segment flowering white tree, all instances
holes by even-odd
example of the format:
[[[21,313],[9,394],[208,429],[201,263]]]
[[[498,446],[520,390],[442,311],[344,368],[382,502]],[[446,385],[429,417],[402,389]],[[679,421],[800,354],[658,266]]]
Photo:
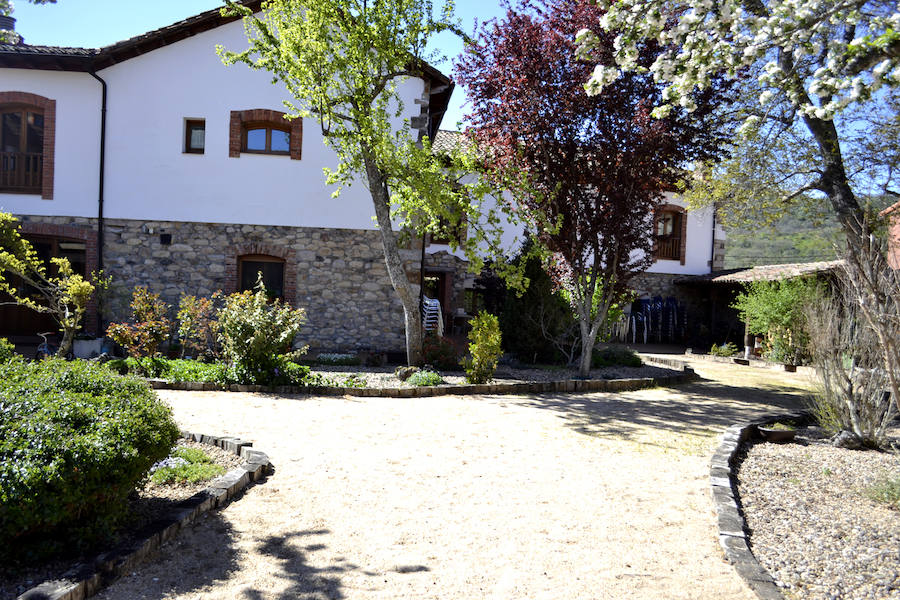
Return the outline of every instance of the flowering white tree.
[[[585,89],[595,95],[624,71],[635,70],[639,44],[654,41],[666,48],[649,69],[657,80],[665,84],[664,103],[655,108],[655,115],[663,117],[676,105],[692,109],[691,92],[708,87],[715,76],[732,78],[754,98],[737,109],[741,121],[737,135],[754,143],[738,149],[740,157],[758,163],[776,156],[784,168],[769,180],[788,200],[810,191],[828,198],[850,241],[861,239],[862,213],[851,183],[842,145],[847,146],[858,127],[849,123],[857,109],[872,106],[885,107],[892,89],[900,84],[900,11],[896,2],[878,0],[641,0],[599,0],[608,8],[600,26],[617,34],[613,64],[597,65]],[[578,34],[581,52],[588,56],[597,39],[586,29]],[[840,118],[848,123],[842,128]]]
[[[4,29],[0,26],[0,43],[18,43],[19,37],[15,32]],[[14,10],[14,3],[10,0],[0,0],[0,16],[11,16]],[[57,0],[27,0],[34,4],[42,4],[55,3]]]
[[[734,113],[742,121],[736,132],[743,140],[725,174],[726,187],[754,167],[769,174],[778,173],[769,183],[787,201],[807,193],[827,197],[847,237],[846,269],[851,285],[851,301],[864,311],[865,325],[874,332],[895,403],[900,410],[900,357],[895,340],[900,338],[900,323],[896,318],[897,284],[881,285],[884,259],[851,183],[851,176],[859,172],[867,180],[882,176],[884,193],[900,196],[887,188],[896,168],[898,108],[894,90],[900,85],[900,4],[891,0],[599,0],[608,9],[601,21],[602,28],[616,33],[614,64],[598,64],[586,86],[588,94],[596,94],[626,71],[638,70],[639,45],[653,41],[665,49],[649,68],[656,80],[665,84],[664,101],[654,109],[655,116],[664,117],[677,105],[692,110],[691,92],[709,87],[715,77],[730,77],[747,93]],[[579,52],[589,57],[599,42],[589,30],[578,32]],[[858,155],[848,162],[843,151],[848,147],[858,150]]]

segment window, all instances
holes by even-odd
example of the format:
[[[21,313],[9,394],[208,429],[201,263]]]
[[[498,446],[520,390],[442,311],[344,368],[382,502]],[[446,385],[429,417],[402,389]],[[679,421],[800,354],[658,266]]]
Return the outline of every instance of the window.
[[[284,275],[285,261],[281,258],[265,255],[246,255],[239,258],[238,263],[238,271],[239,291],[254,290],[260,273],[268,295],[270,299],[284,299]]]
[[[205,150],[205,120],[201,119],[185,119],[185,136],[184,153],[204,154]]]
[[[286,129],[280,129],[264,123],[251,123],[243,125],[242,152],[286,155],[290,155],[290,132]]]
[[[44,126],[44,115],[42,110],[27,106],[0,106],[0,191],[24,193],[41,193],[43,169]]]
[[[231,111],[229,130],[229,157],[239,158],[242,153],[249,153],[283,155],[289,156],[293,160],[300,160],[302,152],[302,118],[288,120],[283,112],[266,109],[250,109],[241,111]]]
[[[685,234],[686,224],[684,211],[679,207],[672,207],[668,205],[657,211],[654,224],[654,257],[658,260],[679,260],[684,265]]]
[[[449,244],[451,239],[459,244],[463,244],[466,238],[467,232],[465,217],[455,226],[451,226],[449,220],[439,216],[438,221],[439,232],[432,233],[430,237],[430,243],[435,244]]]

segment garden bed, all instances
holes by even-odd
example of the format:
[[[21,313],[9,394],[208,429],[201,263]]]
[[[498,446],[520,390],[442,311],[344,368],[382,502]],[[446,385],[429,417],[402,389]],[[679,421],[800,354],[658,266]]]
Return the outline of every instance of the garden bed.
[[[129,519],[118,534],[114,546],[118,548],[129,548],[143,541],[148,527],[154,523],[169,518],[179,503],[188,499],[207,488],[211,482],[154,484],[150,480],[129,499]],[[14,568],[0,567],[0,599],[14,598],[45,582],[63,579],[65,574],[72,573],[81,567],[92,562],[98,553],[94,552],[85,554],[56,559],[33,565]],[[178,442],[178,448],[200,449],[216,464],[228,471],[246,463],[239,455],[215,446],[181,438]]]
[[[891,506],[871,499],[873,486],[888,479],[900,480],[900,456],[896,453],[842,449],[829,444],[829,435],[817,426],[798,429],[794,443],[775,444],[752,440],[743,445],[737,458],[737,489],[749,532],[750,546],[755,557],[790,597],[805,600],[840,598],[900,598],[900,505]],[[900,423],[896,423],[888,434],[897,448],[900,441]]]
[[[339,385],[272,386],[183,381],[177,382],[160,379],[147,379],[155,389],[174,389],[194,391],[266,392],[271,393],[337,396],[346,395],[368,397],[421,397],[445,395],[498,394],[625,391],[686,382],[697,378],[691,369],[684,367],[678,369],[645,365],[640,367],[606,367],[592,370],[588,379],[579,378],[576,371],[564,369],[517,369],[500,366],[491,382],[486,384],[468,384],[464,372],[441,372],[444,383],[438,385],[416,386],[400,380],[391,367],[371,367],[353,366],[315,367],[311,374],[327,377],[327,381]]]

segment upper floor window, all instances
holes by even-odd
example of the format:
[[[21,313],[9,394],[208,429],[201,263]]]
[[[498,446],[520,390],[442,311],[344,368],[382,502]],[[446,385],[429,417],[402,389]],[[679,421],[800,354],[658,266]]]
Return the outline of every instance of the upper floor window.
[[[302,119],[298,118],[288,120],[283,112],[267,109],[251,109],[240,111],[231,111],[229,138],[229,157],[238,158],[243,153],[271,154],[288,156],[293,160],[300,160],[302,148]]]
[[[0,107],[0,191],[24,193],[41,193],[43,169],[44,128],[44,112],[36,107],[8,105]]]
[[[654,257],[658,260],[678,260],[684,265],[685,259],[685,245],[686,221],[683,209],[666,205],[656,212],[654,224]]]
[[[264,123],[243,123],[242,128],[242,152],[290,155],[290,131],[286,128],[280,128]]]

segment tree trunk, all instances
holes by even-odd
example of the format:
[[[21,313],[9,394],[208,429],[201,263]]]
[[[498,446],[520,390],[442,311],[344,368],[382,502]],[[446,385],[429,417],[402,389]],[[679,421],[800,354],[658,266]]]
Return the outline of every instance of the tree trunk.
[[[76,329],[67,327],[63,329],[63,336],[58,350],[56,356],[60,358],[65,358],[72,350]]]
[[[363,153],[368,183],[374,206],[378,225],[381,235],[385,262],[392,286],[400,300],[404,311],[407,361],[409,365],[421,365],[423,361],[422,347],[423,337],[423,328],[417,294],[413,292],[401,259],[395,233],[392,228],[390,217],[390,199],[385,178],[369,150],[364,148]]]

